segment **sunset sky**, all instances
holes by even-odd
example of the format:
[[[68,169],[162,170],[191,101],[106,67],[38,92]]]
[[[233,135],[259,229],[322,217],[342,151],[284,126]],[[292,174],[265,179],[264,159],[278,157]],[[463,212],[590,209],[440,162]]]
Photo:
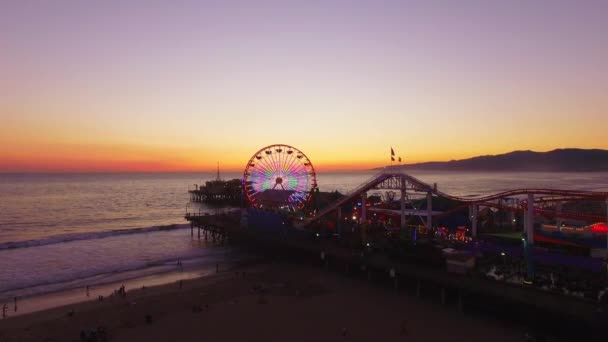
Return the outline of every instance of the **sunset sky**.
[[[526,149],[541,151],[564,147],[608,149],[608,1],[238,1],[41,1],[5,0],[0,2],[0,172],[25,171],[130,171],[201,170],[214,169],[218,160],[224,169],[240,170],[257,149],[276,142],[296,146],[307,154],[318,169],[363,169],[387,164],[391,145],[406,163],[454,159]]]

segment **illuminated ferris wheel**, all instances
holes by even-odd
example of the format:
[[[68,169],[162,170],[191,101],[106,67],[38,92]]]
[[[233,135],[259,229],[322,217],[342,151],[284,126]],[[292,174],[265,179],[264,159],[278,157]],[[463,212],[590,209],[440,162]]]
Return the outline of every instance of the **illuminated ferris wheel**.
[[[256,152],[249,161],[244,171],[244,187],[246,196],[254,207],[268,206],[279,207],[287,206],[292,209],[302,208],[310,198],[312,190],[317,187],[316,176],[312,163],[304,153],[292,146],[280,144],[275,144],[263,148]]]

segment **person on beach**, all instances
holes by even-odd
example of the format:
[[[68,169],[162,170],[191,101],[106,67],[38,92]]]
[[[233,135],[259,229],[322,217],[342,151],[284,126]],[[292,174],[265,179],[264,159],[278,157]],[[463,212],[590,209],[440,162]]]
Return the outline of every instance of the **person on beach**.
[[[90,288],[88,284],[86,287],[86,295],[88,298],[90,294],[89,290]]]
[[[6,303],[4,304],[3,305],[3,318],[6,318],[7,316],[7,311],[8,307]]]

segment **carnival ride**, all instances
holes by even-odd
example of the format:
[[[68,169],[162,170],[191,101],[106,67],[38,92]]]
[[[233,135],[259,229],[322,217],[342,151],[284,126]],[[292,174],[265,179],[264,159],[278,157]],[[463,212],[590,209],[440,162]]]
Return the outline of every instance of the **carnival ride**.
[[[311,161],[303,152],[296,148],[285,144],[273,144],[265,147],[257,151],[248,161],[243,174],[243,186],[244,192],[251,206],[258,208],[263,207],[272,207],[285,208],[293,210],[302,209],[311,198],[312,190],[317,187],[315,171]]]
[[[357,199],[368,191],[378,189],[389,190],[401,190],[402,199],[407,200],[408,192],[420,195],[426,195],[428,199],[433,196],[452,200],[461,204],[455,209],[461,209],[470,206],[498,206],[493,202],[517,198],[509,204],[503,204],[502,207],[508,210],[516,211],[528,208],[527,202],[530,197],[533,201],[535,214],[551,215],[555,217],[576,218],[584,220],[606,220],[606,216],[574,213],[546,209],[538,206],[543,203],[553,203],[573,201],[585,199],[590,200],[608,200],[608,192],[603,192],[534,188],[517,189],[505,191],[494,194],[476,197],[470,197],[454,196],[438,190],[436,185],[430,185],[408,174],[389,170],[383,169],[361,185],[349,192],[342,198],[307,219],[305,225],[314,222],[328,215],[347,203]],[[425,209],[432,216],[438,214],[433,212],[431,207],[427,206],[424,210],[418,210],[418,215],[427,216]]]
[[[321,221],[337,213],[337,222],[341,220],[341,209],[349,204],[359,202],[366,203],[367,191],[384,190],[385,197],[393,201],[399,192],[400,208],[397,210],[361,205],[357,217],[358,222],[367,222],[367,211],[400,217],[401,228],[406,227],[406,217],[419,217],[427,231],[431,231],[434,218],[439,218],[468,209],[472,236],[477,237],[478,215],[481,207],[489,208],[512,214],[524,213],[524,227],[529,243],[533,243],[535,219],[542,218],[555,219],[558,232],[562,220],[576,220],[581,222],[582,231],[596,234],[606,234],[607,216],[580,212],[574,212],[561,210],[561,204],[583,200],[604,201],[608,204],[608,192],[535,188],[514,189],[489,195],[470,197],[452,195],[439,190],[436,184],[431,185],[403,172],[397,172],[391,168],[384,168],[363,183],[332,203],[319,210],[311,210],[312,214],[304,217],[300,216],[294,225],[298,228],[304,228],[312,223]],[[302,210],[310,200],[312,193],[317,187],[315,170],[309,158],[301,151],[294,147],[282,143],[263,147],[251,157],[244,171],[243,184],[244,193],[253,208],[286,208],[292,211]],[[456,204],[442,211],[433,210],[433,197],[452,201]],[[423,199],[415,207],[412,198]]]

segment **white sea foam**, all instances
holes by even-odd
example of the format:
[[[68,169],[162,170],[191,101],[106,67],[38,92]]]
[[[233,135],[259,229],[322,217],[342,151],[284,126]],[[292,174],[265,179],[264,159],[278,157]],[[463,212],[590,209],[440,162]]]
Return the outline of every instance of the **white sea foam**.
[[[38,239],[19,241],[12,241],[0,243],[0,250],[31,247],[48,245],[52,244],[69,242],[81,240],[99,239],[114,236],[132,234],[145,233],[157,231],[190,228],[189,224],[173,224],[171,225],[166,225],[146,227],[137,228],[117,229],[101,231],[76,233],[56,235]]]

